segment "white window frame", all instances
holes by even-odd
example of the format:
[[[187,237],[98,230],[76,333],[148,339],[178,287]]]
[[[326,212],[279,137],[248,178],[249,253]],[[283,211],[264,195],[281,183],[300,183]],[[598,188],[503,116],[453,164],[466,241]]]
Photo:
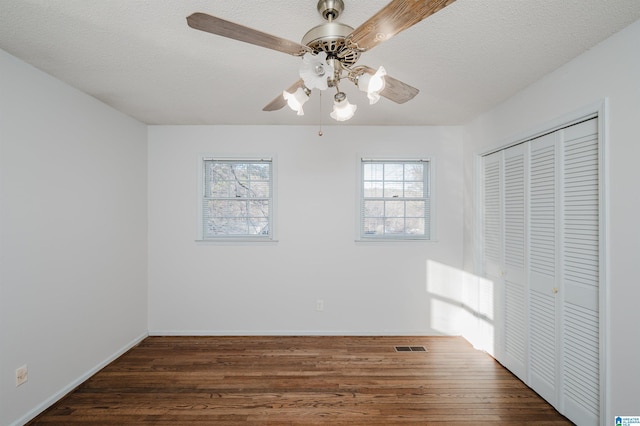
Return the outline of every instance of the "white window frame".
[[[435,218],[434,209],[434,190],[435,174],[434,159],[423,156],[379,157],[362,155],[358,157],[358,165],[357,206],[356,210],[357,218],[356,241],[422,241],[426,242],[435,241],[434,228]],[[426,165],[423,177],[424,188],[426,193],[424,197],[418,198],[392,197],[376,197],[380,200],[392,200],[397,201],[414,199],[426,201],[425,208],[425,234],[369,234],[365,233],[364,213],[365,192],[364,188],[365,182],[365,169],[364,165],[368,163],[400,163],[404,164],[411,163],[421,163]]]
[[[198,204],[197,227],[197,236],[196,241],[205,242],[272,242],[276,241],[276,227],[275,223],[276,209],[276,165],[277,161],[275,155],[251,155],[223,156],[222,155],[199,155],[198,160]],[[270,181],[268,203],[269,201],[268,234],[263,235],[257,234],[228,234],[216,236],[208,235],[205,231],[205,217],[204,210],[205,204],[209,198],[205,193],[207,185],[205,181],[206,177],[206,172],[205,170],[206,164],[211,161],[217,161],[223,163],[259,163],[261,162],[270,164]]]

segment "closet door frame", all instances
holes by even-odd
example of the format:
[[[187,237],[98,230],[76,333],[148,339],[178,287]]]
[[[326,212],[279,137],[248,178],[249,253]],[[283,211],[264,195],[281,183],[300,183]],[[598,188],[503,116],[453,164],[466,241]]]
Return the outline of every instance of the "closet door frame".
[[[599,251],[600,266],[599,299],[599,345],[600,367],[600,424],[606,424],[608,419],[612,419],[611,402],[608,397],[610,386],[609,378],[611,369],[610,360],[609,326],[610,322],[609,271],[609,199],[608,134],[609,112],[608,99],[604,98],[599,101],[567,114],[504,140],[493,148],[474,153],[475,198],[475,229],[474,236],[477,255],[475,259],[476,274],[480,277],[484,276],[483,263],[483,184],[483,157],[556,131],[591,118],[597,118],[598,128],[599,160],[599,183],[601,190],[599,194],[599,222],[600,228]],[[495,329],[500,331],[504,330],[504,324],[496,324]],[[485,348],[491,354],[495,348]],[[497,319],[502,319],[500,314]]]

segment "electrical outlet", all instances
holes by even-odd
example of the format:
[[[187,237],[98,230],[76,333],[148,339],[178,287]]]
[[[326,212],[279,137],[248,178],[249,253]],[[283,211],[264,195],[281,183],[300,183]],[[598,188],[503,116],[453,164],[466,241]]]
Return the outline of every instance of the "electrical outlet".
[[[21,385],[28,381],[28,370],[27,365],[24,365],[16,369],[16,387]]]
[[[316,304],[316,311],[323,311],[324,309],[324,303],[323,299],[317,299]]]

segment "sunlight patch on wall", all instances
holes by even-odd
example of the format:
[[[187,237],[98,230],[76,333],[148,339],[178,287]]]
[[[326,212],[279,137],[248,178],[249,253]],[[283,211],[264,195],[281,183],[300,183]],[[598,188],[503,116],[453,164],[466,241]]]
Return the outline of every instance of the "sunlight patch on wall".
[[[494,354],[495,337],[494,282],[463,270],[428,259],[426,263],[426,291],[429,297],[430,314],[430,323],[432,328],[444,334],[458,334],[463,336],[477,348]]]

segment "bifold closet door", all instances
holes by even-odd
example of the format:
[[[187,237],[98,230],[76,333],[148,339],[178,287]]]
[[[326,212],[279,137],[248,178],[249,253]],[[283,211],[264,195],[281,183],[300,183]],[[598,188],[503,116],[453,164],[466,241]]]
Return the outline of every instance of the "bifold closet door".
[[[491,283],[493,287],[479,289],[480,294],[479,301],[482,316],[493,320],[491,332],[494,337],[495,356],[504,365],[522,380],[526,381],[528,322],[526,275],[527,216],[526,209],[527,187],[527,158],[525,145],[518,145],[485,157],[483,166],[484,244],[483,259],[486,283]]]
[[[580,425],[599,425],[600,387],[599,297],[600,267],[600,198],[599,147],[597,122],[595,118],[530,141],[530,196],[529,200],[530,222],[529,266],[529,304],[530,314],[529,385],[570,419]]]
[[[593,118],[489,155],[483,158],[483,263],[486,280],[493,285],[491,294],[483,294],[484,289],[480,289],[479,300],[492,300],[494,304],[495,355],[498,360],[571,420],[580,425],[598,425],[600,418],[600,314],[599,310],[601,246],[601,214],[602,196],[597,118]]]
[[[560,284],[558,268],[559,262],[558,252],[560,229],[558,221],[560,200],[558,164],[559,159],[558,152],[560,146],[559,132],[537,138],[529,143],[530,155],[530,193],[529,202],[530,224],[529,261],[529,300],[530,318],[529,327],[530,341],[529,362],[530,386],[544,398],[556,407],[558,403],[558,367],[560,360],[560,343],[559,339],[560,325],[560,305],[558,301]]]
[[[599,291],[600,281],[600,214],[601,196],[600,192],[599,147],[597,120],[593,119],[561,130],[561,137],[563,141],[562,214],[562,245],[561,254],[563,270],[562,306],[563,312],[562,337],[562,386],[560,411],[577,424],[584,425],[599,425],[600,387]]]
[[[478,295],[479,334],[483,337],[481,345],[484,349],[495,357],[500,357],[496,352],[498,344],[496,337],[498,331],[500,318],[496,318],[496,293],[502,288],[504,243],[503,242],[503,179],[502,175],[503,171],[502,151],[486,156],[483,160],[483,219],[484,223],[483,230],[483,264],[486,280],[481,280]]]
[[[526,382],[528,347],[528,322],[527,283],[526,271],[527,267],[526,251],[527,239],[527,214],[526,210],[527,188],[527,167],[526,144],[520,144],[504,150],[504,208],[503,212],[504,220],[504,254],[503,291],[501,295],[504,328],[502,338],[502,363],[511,371],[522,380]]]

